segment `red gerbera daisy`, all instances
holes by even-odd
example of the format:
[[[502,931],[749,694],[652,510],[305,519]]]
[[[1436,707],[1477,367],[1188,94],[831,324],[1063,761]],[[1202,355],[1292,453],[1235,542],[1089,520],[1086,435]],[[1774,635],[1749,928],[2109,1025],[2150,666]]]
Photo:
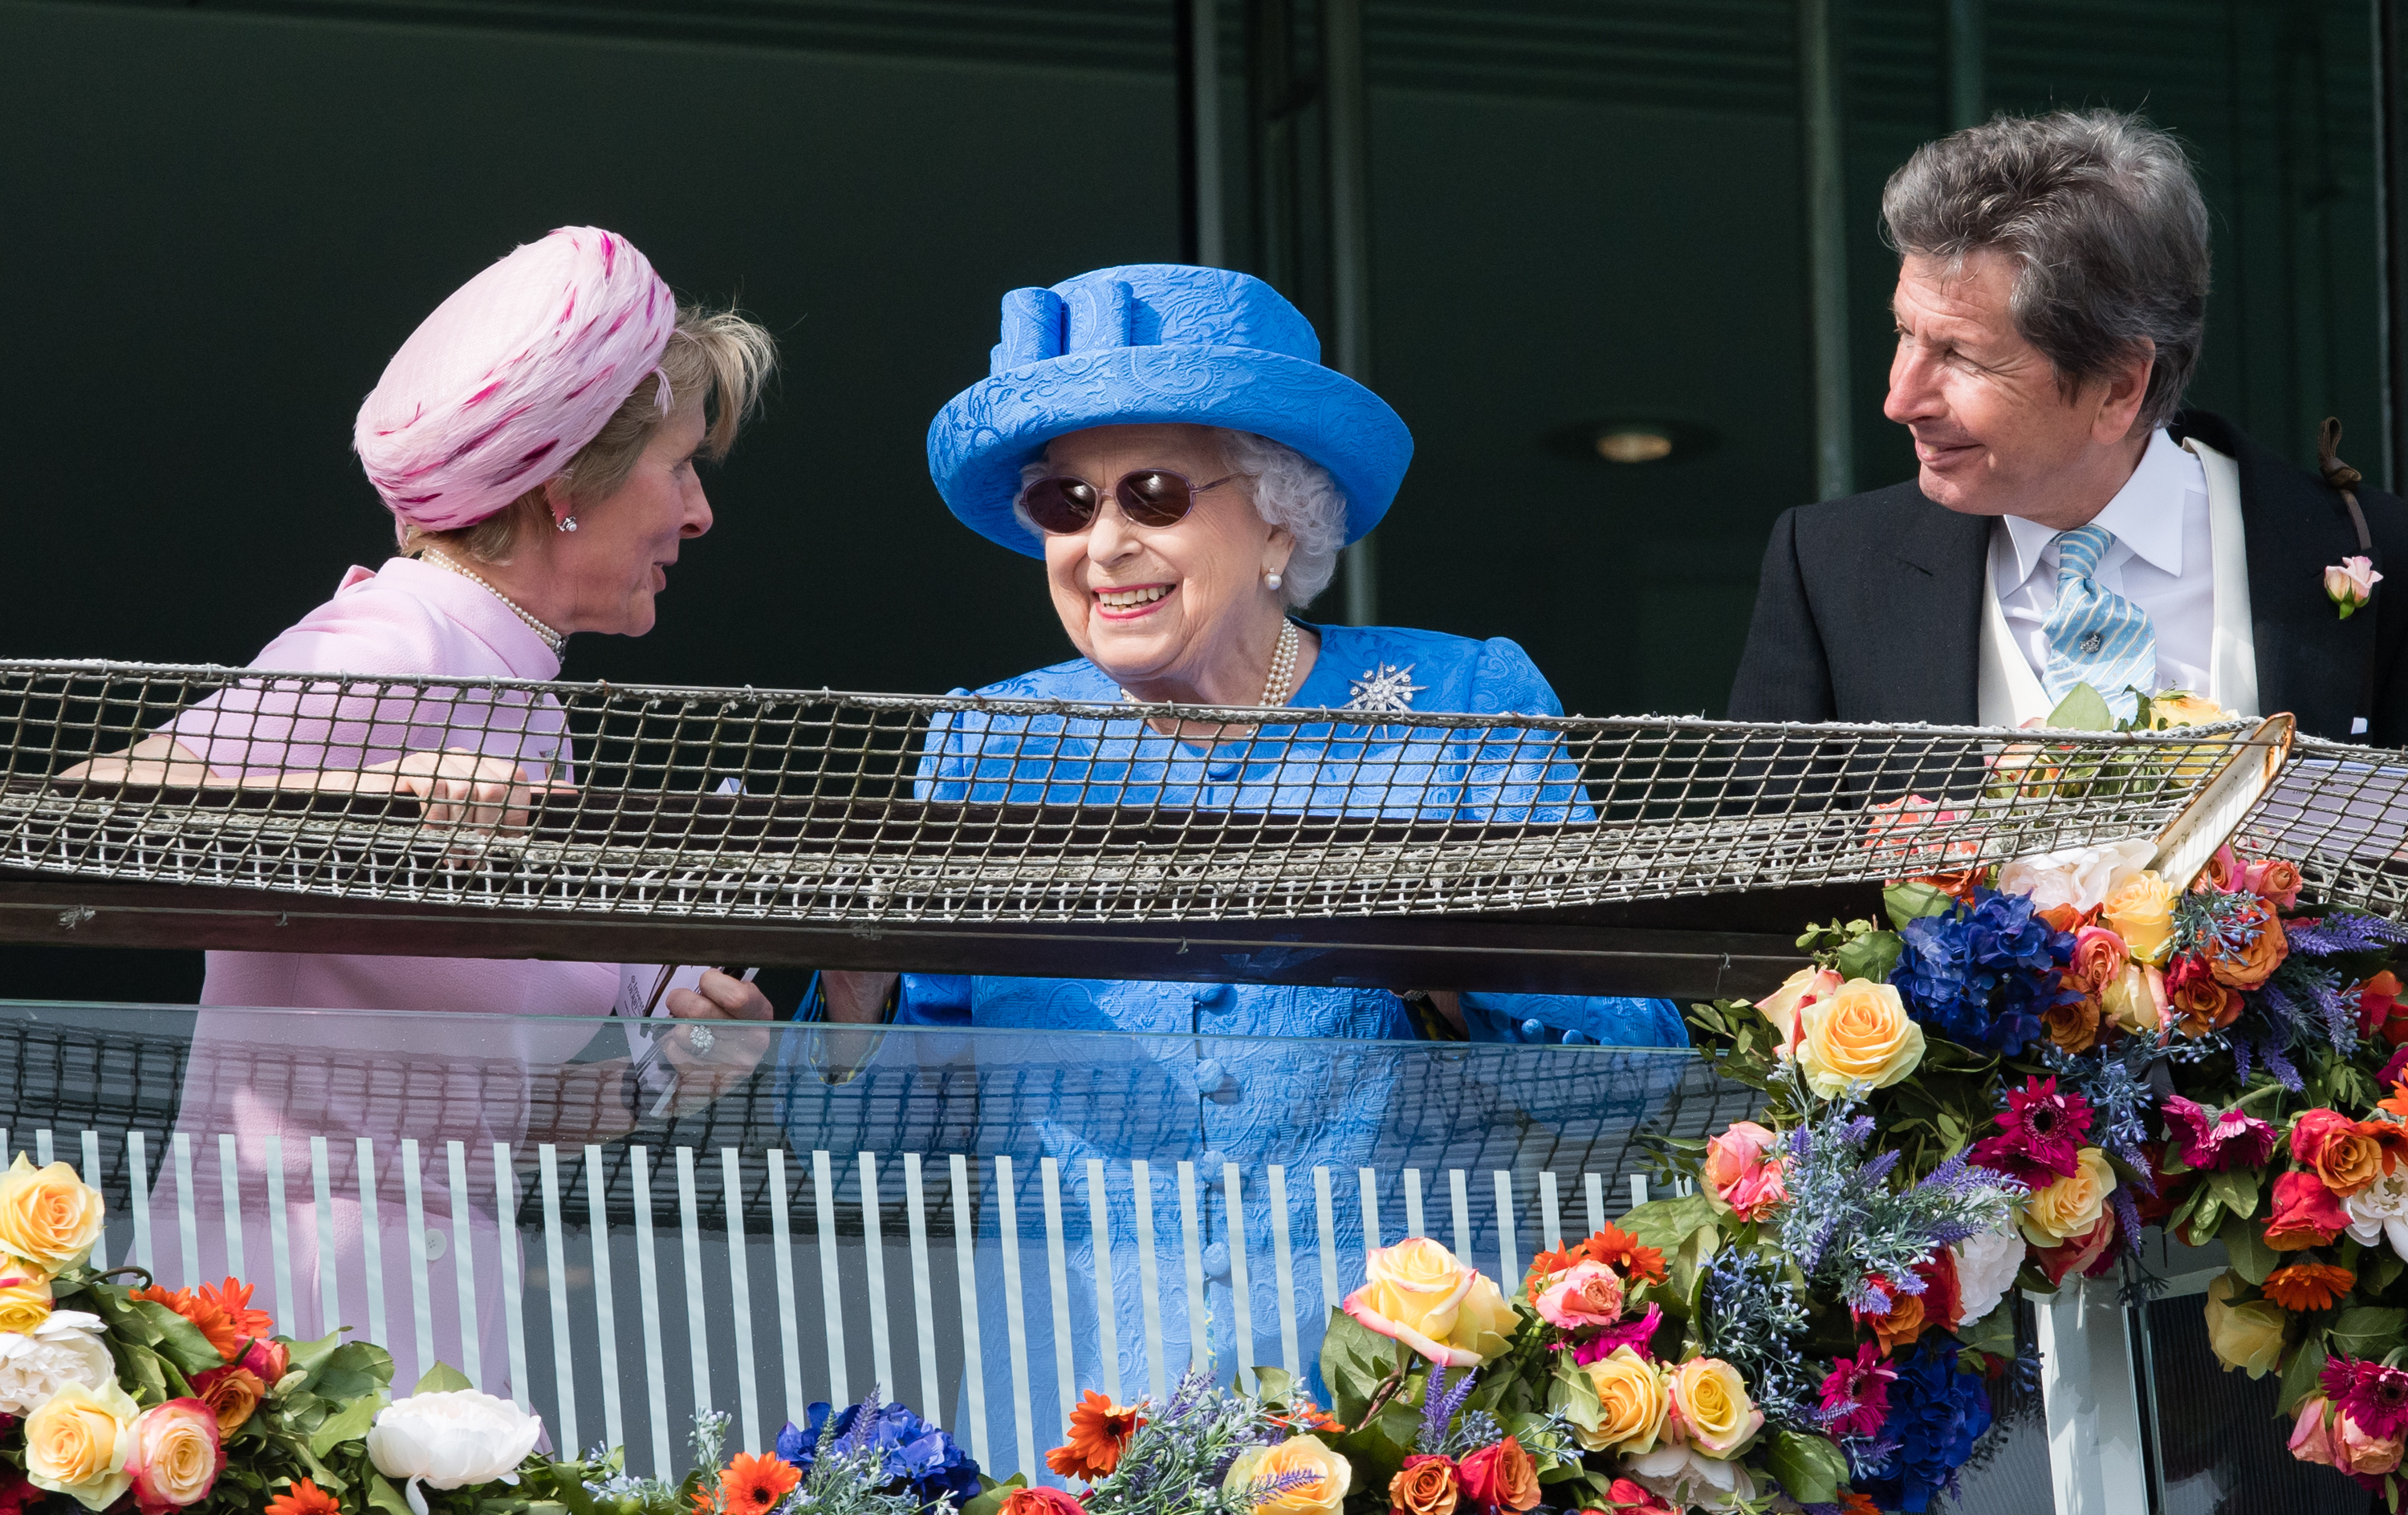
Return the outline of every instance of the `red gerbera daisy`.
[[[2018,1179],[2039,1191],[2060,1177],[2071,1177],[2079,1170],[2078,1153],[2095,1120],[2089,1104],[2081,1094],[2058,1093],[2055,1076],[2044,1080],[2028,1078],[2023,1089],[2007,1092],[2008,1108],[1995,1116],[2001,1132],[1974,1145],[1971,1154],[1973,1162]]]

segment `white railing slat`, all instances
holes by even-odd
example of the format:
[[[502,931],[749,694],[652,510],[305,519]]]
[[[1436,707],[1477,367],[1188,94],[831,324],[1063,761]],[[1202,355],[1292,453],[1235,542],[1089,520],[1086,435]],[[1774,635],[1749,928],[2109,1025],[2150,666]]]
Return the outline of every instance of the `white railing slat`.
[[[498,1221],[498,1257],[501,1274],[501,1291],[508,1343],[510,1398],[523,1409],[532,1409],[532,1393],[527,1355],[521,1269],[521,1239],[517,1220],[520,1200],[509,1143],[494,1142],[492,1149],[492,1164]]]
[[[1279,1307],[1283,1368],[1294,1379],[1300,1376],[1300,1347],[1297,1318],[1292,1251],[1292,1215],[1286,1189],[1284,1165],[1271,1165],[1266,1169],[1273,1229],[1275,1279]]]
[[[1011,1157],[999,1154],[994,1159],[996,1177],[1007,1323],[1014,1407],[1014,1422],[1020,1468],[1033,1473],[1037,1464],[1028,1365],[1028,1347],[1022,1281],[1021,1257]]]
[[[842,1305],[837,1243],[831,1156],[826,1151],[815,1151],[812,1155],[816,1239],[821,1273],[826,1351],[829,1366],[830,1402],[834,1407],[849,1403]]]
[[[1258,1354],[1253,1328],[1241,1181],[1237,1165],[1224,1164],[1223,1185],[1232,1296],[1232,1320],[1237,1376],[1246,1392],[1254,1393],[1256,1385],[1254,1358]]]
[[[637,1263],[647,1383],[648,1412],[652,1448],[652,1478],[669,1481],[673,1471],[667,1400],[667,1375],[648,1148],[637,1145],[629,1150],[636,1220]]]
[[[50,1127],[41,1127],[36,1132],[36,1151],[37,1165],[47,1166],[55,1161],[54,1135]]]
[[[1131,1169],[1135,1190],[1137,1238],[1140,1277],[1141,1319],[1150,1394],[1154,1403],[1163,1403],[1167,1395],[1167,1365],[1159,1285],[1159,1273],[1150,1165],[1143,1159],[1132,1161]]]
[[[773,1264],[779,1311],[783,1376],[785,1421],[801,1426],[807,1420],[807,1404],[802,1392],[798,1320],[796,1309],[789,1192],[784,1163],[785,1151],[773,1147],[765,1152],[769,1186]]]
[[[179,1130],[172,1139],[178,1183],[178,1221],[181,1251],[182,1275],[179,1286],[189,1288],[196,1286],[200,1280],[199,1250],[191,1135]]]
[[[1176,1168],[1181,1210],[1187,1290],[1186,1325],[1190,1342],[1190,1366],[1198,1372],[1211,1372],[1208,1317],[1205,1307],[1201,1233],[1196,1189],[1196,1172],[1192,1161],[1181,1160]]]
[[[98,1130],[87,1128],[80,1133],[83,1156],[83,1181],[95,1191],[105,1193]],[[105,1232],[95,1239],[89,1255],[89,1265],[97,1272],[107,1270],[107,1239]],[[0,1136],[0,1164],[5,1164],[5,1138]],[[280,1321],[284,1311],[280,1295],[278,1301],[278,1317]]]
[[[1506,1170],[1494,1170],[1498,1234],[1499,1288],[1510,1292],[1520,1282],[1520,1273],[1512,1202],[1512,1174]]]
[[[1563,1243],[1555,1174],[1543,1170],[1540,1175],[1542,1228],[1547,1249],[1559,1251],[1563,1250]]]
[[[1628,1185],[1631,1196],[1631,1205],[1635,1208],[1648,1203],[1650,1189],[1647,1178],[1643,1175],[1634,1174],[1628,1179]]]
[[[744,1193],[740,1153],[734,1146],[721,1149],[730,1281],[731,1328],[735,1342],[738,1380],[739,1432],[745,1451],[758,1456],[764,1445],[752,1319],[752,1302],[749,1279],[749,1244],[745,1233],[742,1213]]]
[[[1378,1249],[1383,1243],[1379,1213],[1378,1179],[1375,1171],[1369,1167],[1359,1167],[1358,1172],[1358,1191],[1366,1252]]]
[[[130,1179],[130,1199],[134,1226],[134,1262],[155,1278],[156,1269],[153,1236],[152,1190],[148,1164],[146,1134],[133,1129],[126,1136]],[[7,1151],[5,1136],[0,1136],[0,1154]]]
[[[404,1189],[405,1227],[419,1373],[430,1370],[437,1359],[436,1354],[428,1257],[428,1236],[424,1213],[421,1152],[415,1137],[402,1138],[399,1148]]]
[[[1469,1217],[1466,1171],[1458,1168],[1449,1170],[1455,1256],[1468,1264],[1473,1260],[1472,1232]]]
[[[601,1146],[589,1143],[584,1148],[591,1259],[607,1447],[617,1448],[625,1445],[608,1209],[608,1189]],[[464,1290],[473,1285],[464,1261],[462,1276]]]
[[[1426,1237],[1429,1235],[1426,1226],[1421,1169],[1410,1167],[1402,1170],[1406,1200],[1406,1235],[1411,1237]]]
[[[227,1274],[239,1279],[248,1278],[243,1243],[244,1223],[240,1196],[239,1158],[236,1138],[232,1134],[221,1134],[217,1139],[224,1223],[224,1259]]]
[[[1048,1156],[1040,1160],[1041,1195],[1045,1223],[1058,1406],[1062,1423],[1067,1425],[1071,1409],[1078,1401],[1058,1165],[1054,1158]]]
[[[949,1161],[957,1269],[957,1292],[960,1302],[964,1348],[964,1373],[968,1412],[968,1438],[972,1459],[990,1467],[988,1432],[983,1367],[983,1344],[980,1335],[973,1217],[967,1158],[961,1154],[952,1154]]]
[[[314,1280],[322,1312],[317,1336],[332,1333],[342,1323],[337,1258],[329,1148],[325,1136],[310,1136]],[[146,1254],[148,1251],[148,1203],[145,1199],[136,1239]]]
[[[553,1350],[558,1446],[563,1455],[576,1456],[583,1446],[578,1435],[574,1372],[566,1288],[566,1249],[559,1190],[557,1152],[553,1143],[538,1144],[539,1179]]]
[[[356,1175],[363,1248],[363,1265],[369,1321],[369,1340],[384,1345],[393,1339],[386,1330],[386,1299],[383,1286],[380,1219],[376,1187],[374,1146],[370,1137],[361,1136],[355,1139]]]
[[[930,1421],[934,1424],[953,1419],[938,1401],[940,1394],[934,1325],[934,1309],[921,1158],[917,1151],[904,1154],[907,1215],[916,1334],[915,1341],[920,1366],[921,1387],[920,1402],[926,1407],[925,1415],[942,1419]]]
[[[1584,1174],[1589,1234],[1594,1235],[1603,1230],[1607,1222],[1604,1206],[1602,1177],[1595,1172]]]
[[[882,1199],[874,1154],[864,1151],[858,1154],[860,1202],[865,1240],[864,1254],[869,1294],[869,1313],[874,1375],[881,1393],[892,1398],[900,1390],[895,1379],[888,1313],[882,1226]]]
[[[1117,1340],[1117,1322],[1111,1263],[1108,1199],[1103,1161],[1090,1158],[1086,1162],[1087,1202],[1093,1247],[1093,1282],[1097,1313],[1097,1343],[1104,1372],[1104,1391],[1114,1403],[1124,1400],[1123,1384]]]
[[[287,1190],[281,1134],[272,1131],[265,1135],[264,1145],[268,1204],[269,1239],[273,1258],[272,1279],[275,1294],[274,1319],[277,1332],[296,1336],[294,1313],[295,1303],[292,1268]]]
[[[460,1322],[462,1371],[480,1392],[493,1392],[486,1383],[472,1247],[473,1209],[469,1197],[466,1145],[458,1140],[446,1140],[446,1170],[451,1200],[452,1242],[458,1319]],[[271,1173],[278,1171],[271,1149]]]
[[[1325,1308],[1342,1297],[1340,1291],[1340,1272],[1334,1216],[1334,1200],[1330,1170],[1318,1165],[1313,1170],[1316,1228]]]
[[[681,1236],[681,1251],[691,1365],[694,1378],[694,1414],[710,1413],[716,1408],[710,1371],[705,1293],[706,1288],[700,1255],[700,1236],[694,1149],[681,1145],[674,1148]]]

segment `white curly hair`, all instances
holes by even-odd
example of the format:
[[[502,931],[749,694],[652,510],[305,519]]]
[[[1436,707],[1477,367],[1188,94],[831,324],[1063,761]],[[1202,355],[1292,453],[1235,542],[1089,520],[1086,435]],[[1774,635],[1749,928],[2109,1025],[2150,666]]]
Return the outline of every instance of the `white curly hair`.
[[[1328,470],[1290,447],[1256,434],[1215,427],[1206,428],[1224,453],[1232,471],[1246,482],[1257,513],[1270,525],[1287,530],[1295,547],[1283,575],[1282,598],[1291,607],[1305,607],[1329,585],[1345,541],[1347,500]],[[1023,489],[1050,474],[1050,466],[1041,456],[1022,467]],[[1021,499],[1014,497],[1013,516],[1035,536],[1044,535],[1027,514]]]

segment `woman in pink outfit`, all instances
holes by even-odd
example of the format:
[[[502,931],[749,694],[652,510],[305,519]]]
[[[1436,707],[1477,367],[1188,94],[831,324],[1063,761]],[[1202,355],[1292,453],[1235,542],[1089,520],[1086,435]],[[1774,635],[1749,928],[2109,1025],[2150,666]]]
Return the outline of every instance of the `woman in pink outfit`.
[[[639,251],[615,233],[570,226],[515,250],[453,293],[404,344],[360,410],[353,444],[395,524],[399,553],[375,571],[353,566],[330,598],[265,646],[251,667],[366,676],[374,684],[238,684],[192,707],[120,757],[91,764],[85,777],[141,783],[270,785],[419,796],[430,822],[519,823],[535,791],[577,781],[561,709],[523,692],[412,691],[408,678],[554,679],[568,635],[645,635],[683,543],[710,530],[713,518],[695,465],[724,456],[774,364],[773,338],[740,315],[680,306]],[[430,1040],[387,1019],[243,1016],[237,1006],[386,1011],[444,1010],[538,1018],[658,1011],[691,1022],[769,1019],[759,990],[718,971],[686,972],[655,1006],[653,965],[211,951],[199,1025],[179,1127],[190,1135],[202,1278],[244,1265],[283,1329],[304,1337],[370,1323],[355,1138],[374,1142],[381,1282],[398,1389],[427,1366],[419,1347],[457,1366],[472,1357],[483,1388],[510,1394],[502,1315],[494,1142],[562,1139],[568,1166],[582,1163],[575,1145],[628,1125],[623,1064],[578,1065],[591,1114],[584,1130],[529,1130],[530,1107],[555,1108],[553,1067],[580,1051],[591,1028],[537,1021],[454,1023]],[[696,1029],[663,1039],[671,1060],[702,1072],[738,1072],[759,1054],[756,1036]],[[407,1251],[400,1140],[419,1141],[423,1257]],[[236,1136],[241,1235],[225,1236],[221,1134]],[[321,1244],[310,1137],[327,1136],[333,1237]],[[280,1229],[268,1213],[266,1137],[280,1138],[286,1210]],[[450,1143],[466,1159],[468,1236],[454,1236]],[[176,1237],[180,1158],[162,1171],[153,1211]],[[478,1330],[462,1336],[457,1248],[469,1245]],[[336,1276],[340,1318],[322,1320],[323,1266]],[[280,1239],[295,1298],[270,1298],[286,1269],[268,1265]],[[183,1272],[176,1246],[154,1249],[165,1277]]]

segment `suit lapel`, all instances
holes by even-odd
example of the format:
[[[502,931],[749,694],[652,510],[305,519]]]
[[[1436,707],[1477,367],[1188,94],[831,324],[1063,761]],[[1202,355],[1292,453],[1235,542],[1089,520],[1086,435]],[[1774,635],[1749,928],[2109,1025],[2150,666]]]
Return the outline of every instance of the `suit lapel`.
[[[1982,579],[1986,565],[1991,520],[1961,514],[1933,504],[1914,490],[1889,557],[1883,613],[1899,631],[1897,671],[1901,709],[1917,712],[1910,718],[1956,725],[1978,722]]]

